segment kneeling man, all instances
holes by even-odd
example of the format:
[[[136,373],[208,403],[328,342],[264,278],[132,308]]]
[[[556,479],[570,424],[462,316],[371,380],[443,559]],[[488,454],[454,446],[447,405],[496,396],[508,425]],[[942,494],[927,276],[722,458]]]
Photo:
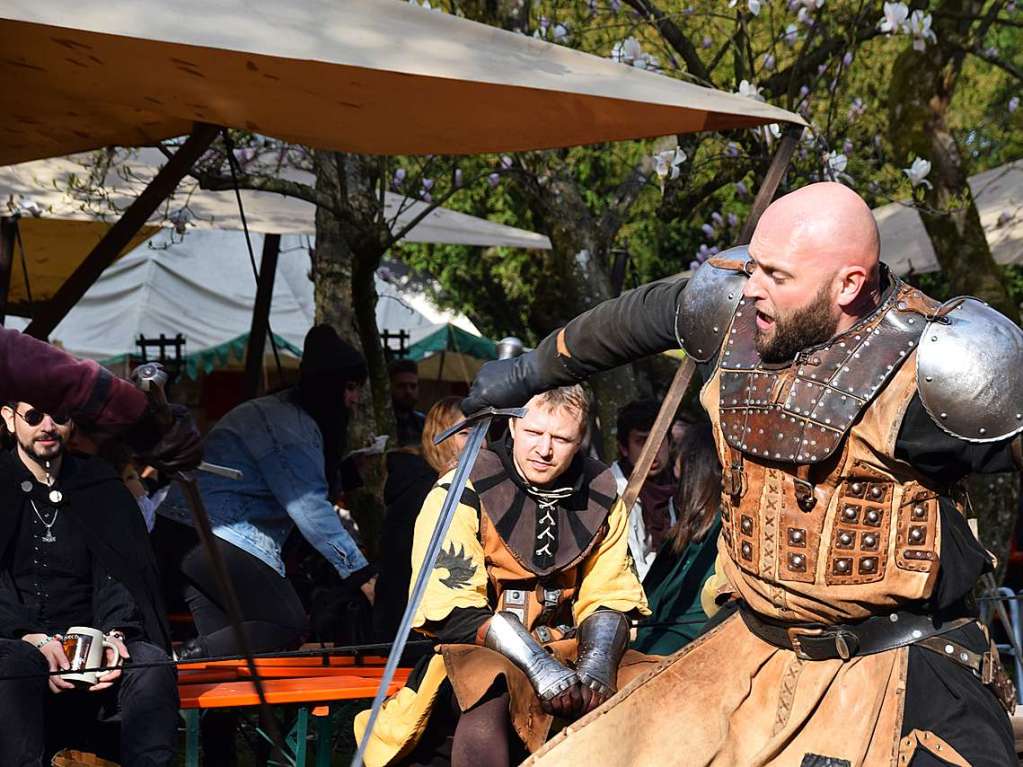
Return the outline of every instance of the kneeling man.
[[[627,651],[628,618],[649,614],[628,548],[628,513],[615,499],[616,484],[608,467],[579,453],[587,422],[588,401],[579,385],[552,390],[529,400],[527,416],[510,424],[510,438],[480,453],[452,522],[413,626],[439,640],[438,653],[416,668],[406,685],[385,704],[366,751],[366,765],[450,763],[455,766],[509,765],[545,743],[555,717],[569,721],[597,707],[646,664],[643,656]],[[417,575],[452,477],[442,477],[427,499],[417,521],[413,554],[413,583]],[[356,733],[361,741],[368,711],[356,718]]]

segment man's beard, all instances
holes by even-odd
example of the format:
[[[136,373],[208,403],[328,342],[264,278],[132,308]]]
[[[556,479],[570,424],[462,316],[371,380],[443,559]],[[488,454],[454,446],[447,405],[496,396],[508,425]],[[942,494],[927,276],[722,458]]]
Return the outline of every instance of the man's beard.
[[[57,433],[40,435],[38,439],[44,437],[54,440],[56,443],[53,447],[43,450],[36,449],[35,439],[27,443],[19,438],[18,441],[23,452],[36,463],[43,466],[59,457],[64,452],[65,446],[64,439]]]
[[[774,334],[769,338],[764,336],[758,328],[756,332],[755,343],[756,349],[763,361],[767,363],[779,363],[791,360],[801,351],[829,340],[836,333],[838,320],[832,313],[832,301],[827,285],[824,285],[809,304],[784,316],[778,314],[775,318]]]

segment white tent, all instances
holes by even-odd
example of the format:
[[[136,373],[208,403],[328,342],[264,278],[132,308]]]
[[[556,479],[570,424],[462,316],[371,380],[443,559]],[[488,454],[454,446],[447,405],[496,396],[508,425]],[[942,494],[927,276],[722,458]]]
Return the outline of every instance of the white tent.
[[[250,330],[256,285],[243,232],[196,229],[170,245],[171,233],[166,229],[110,266],[54,331],[52,339],[74,354],[103,361],[136,351],[135,341],[140,334],[149,337],[185,335],[187,355],[234,345],[244,348],[244,338]],[[300,350],[305,334],[314,322],[313,284],[309,278],[311,238],[303,235],[283,235],[269,319],[274,335],[294,350]],[[409,332],[411,346],[451,324],[478,337],[479,332],[467,318],[435,308],[424,294],[402,290],[378,277],[377,325],[380,330]],[[252,234],[257,261],[264,237]],[[21,327],[25,321],[11,317],[8,326]]]
[[[1023,160],[1018,160],[970,177],[969,183],[992,254],[996,262],[1003,265],[1023,262]],[[897,274],[934,272],[940,269],[931,242],[917,210],[907,203],[897,202],[874,209],[874,215],[880,229],[882,258]]]

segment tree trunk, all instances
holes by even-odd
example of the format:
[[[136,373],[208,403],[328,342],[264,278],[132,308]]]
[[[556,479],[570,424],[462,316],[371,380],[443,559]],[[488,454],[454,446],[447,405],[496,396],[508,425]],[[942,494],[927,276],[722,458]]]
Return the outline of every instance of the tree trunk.
[[[984,4],[967,0],[945,0],[935,14],[937,43],[929,43],[923,52],[908,47],[894,63],[889,98],[890,137],[898,158],[908,166],[913,155],[927,159],[932,163],[932,172],[927,180],[933,185],[925,191],[919,211],[940,265],[948,277],[954,293],[978,296],[1018,323],[1020,316],[1004,285],[1001,270],[992,257],[969,185],[960,149],[945,120],[962,64],[962,53],[952,44],[968,33],[969,25],[960,20],[964,15],[978,16]]]
[[[328,194],[347,215],[340,217],[330,210],[318,207],[316,215],[316,245],[313,258],[313,272],[316,322],[333,325],[341,336],[365,355],[369,374],[368,386],[350,421],[348,439],[349,449],[357,449],[369,444],[376,434],[395,434],[386,364],[375,321],[376,294],[374,274],[386,246],[387,231],[379,214],[375,160],[354,155],[317,151],[314,155],[317,190]],[[384,512],[383,491],[386,475],[384,458],[380,456],[362,460],[359,465],[363,486],[344,495],[372,557],[375,548]]]

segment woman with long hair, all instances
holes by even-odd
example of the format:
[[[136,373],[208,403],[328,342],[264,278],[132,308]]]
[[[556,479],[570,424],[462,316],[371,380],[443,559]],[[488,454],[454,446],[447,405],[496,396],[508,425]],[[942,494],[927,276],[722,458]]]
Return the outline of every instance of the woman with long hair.
[[[438,478],[454,467],[469,432],[460,432],[439,445],[434,445],[434,438],[464,418],[459,406],[461,397],[450,396],[439,400],[427,413],[419,451],[402,447],[387,455],[388,476],[384,491],[384,497],[387,509],[382,528],[378,564],[379,575],[373,614],[374,635],[380,642],[393,639],[406,605],[411,574],[411,558],[415,521],[427,496]]]
[[[677,521],[669,533],[643,583],[652,614],[641,623],[633,647],[642,652],[659,655],[671,655],[698,636],[707,620],[699,598],[703,585],[713,572],[716,553],[716,544],[721,525],[719,512],[722,474],[709,421],[701,420],[686,426],[679,447],[681,474],[678,489],[673,501]]]

